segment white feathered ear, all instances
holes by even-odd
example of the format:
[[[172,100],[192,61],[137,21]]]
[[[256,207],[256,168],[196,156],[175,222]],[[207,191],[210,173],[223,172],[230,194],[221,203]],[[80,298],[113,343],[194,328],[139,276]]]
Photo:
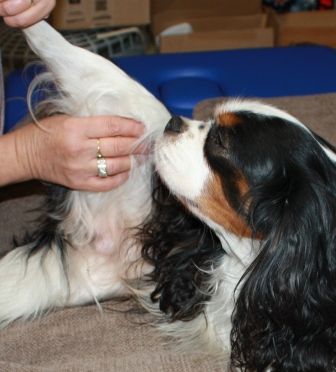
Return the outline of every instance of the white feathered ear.
[[[142,86],[132,79],[110,61],[100,56],[71,44],[45,21],[42,21],[24,30],[25,37],[32,50],[40,57],[52,74],[52,78],[58,89],[72,101],[69,106],[77,108],[71,114],[89,115],[112,114],[134,118],[145,123],[153,129],[163,128],[170,117],[169,113],[159,101]]]

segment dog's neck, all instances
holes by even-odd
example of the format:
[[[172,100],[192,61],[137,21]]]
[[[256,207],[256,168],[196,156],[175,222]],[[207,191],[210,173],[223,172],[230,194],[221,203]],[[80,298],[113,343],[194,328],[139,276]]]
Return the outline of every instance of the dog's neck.
[[[257,255],[260,247],[260,241],[238,236],[230,232],[224,228],[220,225],[203,215],[195,208],[189,205],[189,208],[195,216],[196,216],[200,219],[213,230],[219,239],[223,248],[227,255],[234,259],[236,263],[240,268],[243,274],[246,269],[253,261]]]

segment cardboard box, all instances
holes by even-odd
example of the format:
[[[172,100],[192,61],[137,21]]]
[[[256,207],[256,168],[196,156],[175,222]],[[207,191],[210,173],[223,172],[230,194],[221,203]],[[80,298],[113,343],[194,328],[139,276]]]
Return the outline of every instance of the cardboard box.
[[[201,12],[200,16],[231,16],[256,14],[261,12],[261,1],[259,0],[208,0],[151,0],[151,11],[154,16],[164,12],[179,12],[185,15],[190,15],[190,12]]]
[[[282,14],[278,14],[271,12],[269,16],[269,24],[275,29],[275,45],[280,46],[284,46],[302,44],[319,44],[332,47],[336,47],[336,10],[329,10],[325,11],[314,11]]]
[[[190,22],[194,31],[190,34],[182,35],[160,36],[160,50],[162,53],[175,52],[181,52],[218,50],[243,48],[266,47],[270,47],[274,45],[274,34],[273,29],[265,27],[265,22],[261,16],[247,16],[243,17],[230,17],[222,18],[191,20]]]
[[[65,30],[86,29],[102,27],[114,27],[150,24],[150,0],[62,0],[58,0],[55,8],[51,16],[51,22],[54,27],[61,30]]]
[[[163,35],[159,36],[160,51],[164,53],[169,52],[175,52],[228,49],[262,47],[270,47],[274,45],[274,33],[272,28],[268,26],[267,14],[262,14],[260,1],[256,0],[244,1],[246,0],[237,0],[233,2],[229,0],[210,0],[206,1],[202,0],[173,0],[169,1],[159,0],[152,0],[152,31],[156,37],[164,30],[171,26],[181,23],[187,23],[191,25],[193,32],[188,34],[180,35]]]

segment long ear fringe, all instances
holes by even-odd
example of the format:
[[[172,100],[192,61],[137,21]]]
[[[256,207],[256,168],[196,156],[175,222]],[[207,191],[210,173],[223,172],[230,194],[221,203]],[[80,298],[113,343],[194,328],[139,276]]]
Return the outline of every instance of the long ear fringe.
[[[151,295],[151,300],[159,303],[160,310],[167,314],[170,320],[191,320],[201,313],[206,302],[210,299],[211,291],[208,284],[210,275],[218,260],[224,252],[218,239],[207,226],[191,215],[170,193],[160,180],[156,177],[153,195],[154,199],[152,213],[150,217],[138,231],[138,237],[142,245],[142,257],[155,268],[149,275],[147,279],[154,284],[155,288]]]
[[[273,371],[300,372],[334,371],[336,367],[336,208],[336,175],[321,163],[320,177],[294,169],[282,173],[272,185],[265,185],[251,191],[253,202],[250,213],[253,228],[265,237],[260,253],[247,272],[233,314],[233,327],[231,335],[232,351],[231,361],[233,366],[245,371],[266,371],[269,367]]]

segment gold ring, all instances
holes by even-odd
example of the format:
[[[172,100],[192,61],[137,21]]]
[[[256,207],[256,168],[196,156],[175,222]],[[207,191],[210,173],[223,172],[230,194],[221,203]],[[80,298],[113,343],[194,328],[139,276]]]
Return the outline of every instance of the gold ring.
[[[97,156],[96,154],[97,159],[101,158],[103,157],[101,153],[100,140],[101,139],[97,139]]]

